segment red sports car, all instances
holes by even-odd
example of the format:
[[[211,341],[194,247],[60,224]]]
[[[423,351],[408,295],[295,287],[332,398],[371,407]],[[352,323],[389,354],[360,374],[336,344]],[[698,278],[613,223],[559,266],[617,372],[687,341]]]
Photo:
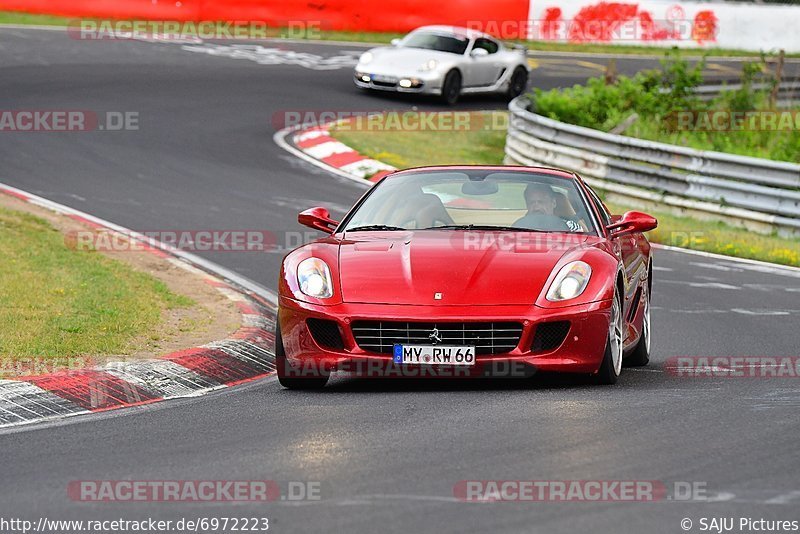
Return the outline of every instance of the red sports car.
[[[593,190],[574,173],[548,168],[493,166],[452,166],[409,169],[386,176],[362,197],[340,223],[332,220],[326,208],[312,208],[300,214],[298,222],[329,234],[289,253],[284,260],[279,281],[279,309],[275,353],[280,383],[287,388],[323,388],[332,371],[349,371],[368,376],[485,376],[503,370],[551,371],[592,374],[603,385],[616,382],[624,362],[635,367],[648,364],[650,349],[650,295],[652,272],[651,248],[643,233],[658,226],[655,218],[636,211],[613,217]]]

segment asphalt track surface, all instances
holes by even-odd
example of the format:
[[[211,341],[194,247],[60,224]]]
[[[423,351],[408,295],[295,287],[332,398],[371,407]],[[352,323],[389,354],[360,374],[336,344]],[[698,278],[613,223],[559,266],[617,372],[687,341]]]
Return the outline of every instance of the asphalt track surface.
[[[597,533],[681,532],[680,519],[691,518],[698,532],[701,517],[800,520],[800,390],[797,379],[678,378],[665,371],[664,362],[673,356],[797,356],[799,344],[800,277],[752,265],[660,250],[655,255],[653,362],[644,370],[626,370],[616,387],[594,387],[577,378],[548,377],[527,381],[474,382],[334,380],[322,393],[283,391],[273,377],[206,396],[1,432],[0,517],[67,519],[163,519],[267,516],[273,532],[488,532]],[[295,159],[274,144],[272,116],[285,110],[437,108],[435,102],[367,96],[352,88],[349,69],[318,70],[295,64],[267,64],[187,50],[173,43],[72,41],[62,31],[0,30],[0,109],[79,109],[139,112],[138,132],[0,133],[0,181],[137,230],[267,229],[279,236],[297,231],[296,212],[320,204],[340,216],[364,190]],[[70,480],[233,480],[319,481],[322,500],[260,504],[78,503],[66,496]],[[463,503],[453,496],[458,480],[651,480],[701,483],[712,502]],[[202,255],[274,290],[280,254],[211,253]],[[548,87],[578,83],[597,70],[560,56],[541,56],[533,84]],[[362,49],[350,45],[264,44],[317,55],[323,59]],[[460,109],[501,108],[499,100],[471,97]],[[628,73],[656,60],[620,60],[619,70]]]

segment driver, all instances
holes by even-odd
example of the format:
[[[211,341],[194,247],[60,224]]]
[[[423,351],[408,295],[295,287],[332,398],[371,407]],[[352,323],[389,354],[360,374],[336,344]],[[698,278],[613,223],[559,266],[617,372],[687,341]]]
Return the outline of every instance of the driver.
[[[557,200],[555,194],[549,185],[542,183],[530,183],[525,189],[524,195],[528,211],[526,215],[514,223],[515,226],[532,226],[537,227],[543,224],[547,226],[555,225],[558,228],[537,228],[535,229],[556,230],[566,228],[574,232],[581,232],[583,229],[578,221],[571,218],[563,218],[556,215]]]

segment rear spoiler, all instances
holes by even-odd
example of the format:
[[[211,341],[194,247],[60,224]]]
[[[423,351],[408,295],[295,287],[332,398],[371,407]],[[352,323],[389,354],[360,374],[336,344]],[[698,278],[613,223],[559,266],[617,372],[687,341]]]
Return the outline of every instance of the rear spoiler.
[[[523,44],[517,43],[506,43],[508,47],[516,51],[522,52],[526,54],[529,50],[527,46]]]

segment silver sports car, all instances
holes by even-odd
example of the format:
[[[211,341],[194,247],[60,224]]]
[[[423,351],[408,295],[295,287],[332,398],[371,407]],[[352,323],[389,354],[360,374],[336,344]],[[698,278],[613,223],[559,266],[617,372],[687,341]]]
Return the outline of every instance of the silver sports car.
[[[374,48],[364,53],[355,68],[354,81],[358,87],[377,90],[438,95],[449,104],[455,104],[461,94],[474,93],[502,93],[510,99],[520,95],[527,87],[529,71],[525,47],[510,48],[489,35],[470,29],[448,26],[425,26],[414,30],[401,40],[392,40],[392,46]]]

